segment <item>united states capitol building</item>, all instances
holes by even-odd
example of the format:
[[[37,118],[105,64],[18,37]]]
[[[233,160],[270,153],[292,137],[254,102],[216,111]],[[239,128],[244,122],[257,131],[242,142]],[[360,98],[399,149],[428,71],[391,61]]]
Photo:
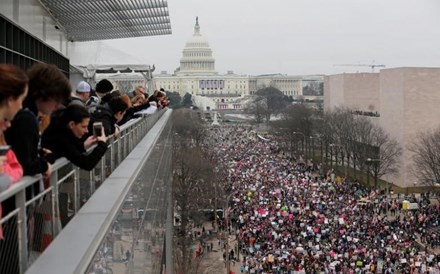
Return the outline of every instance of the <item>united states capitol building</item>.
[[[171,92],[177,92],[182,96],[187,93],[191,94],[194,102],[203,109],[208,108],[212,110],[241,109],[249,98],[259,89],[270,86],[277,88],[286,95],[295,98],[303,97],[303,90],[307,85],[309,89],[322,85],[323,81],[323,75],[294,76],[294,75],[275,74],[259,75],[255,76],[235,74],[232,70],[224,74],[218,73],[215,68],[215,59],[211,48],[207,39],[202,36],[198,19],[197,17],[194,28],[194,32],[185,45],[179,67],[171,75],[165,71],[154,75],[155,85]]]

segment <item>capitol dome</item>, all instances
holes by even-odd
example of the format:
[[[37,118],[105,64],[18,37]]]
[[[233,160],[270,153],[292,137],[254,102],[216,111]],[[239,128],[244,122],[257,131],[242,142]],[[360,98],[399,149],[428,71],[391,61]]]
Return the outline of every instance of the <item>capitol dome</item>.
[[[194,27],[194,33],[192,37],[188,40],[183,51],[183,55],[180,61],[180,66],[178,74],[188,74],[192,75],[197,74],[209,75],[216,74],[215,69],[215,60],[212,55],[212,51],[207,40],[200,34],[200,27],[198,21],[198,17],[196,17],[196,23]]]

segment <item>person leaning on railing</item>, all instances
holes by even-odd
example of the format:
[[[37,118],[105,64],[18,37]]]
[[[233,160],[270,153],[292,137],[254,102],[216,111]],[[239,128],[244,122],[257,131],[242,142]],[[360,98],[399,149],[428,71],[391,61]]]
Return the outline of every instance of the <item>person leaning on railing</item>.
[[[142,104],[134,105],[129,98],[128,95],[120,95],[121,99],[126,103],[128,107],[123,117],[120,121],[117,122],[117,125],[120,126],[124,124],[130,120],[134,118],[138,118],[140,116],[135,114],[136,113],[146,109],[151,105],[148,103],[143,101],[143,103]],[[144,96],[142,95],[138,95],[135,97],[140,96]]]
[[[28,72],[29,82],[29,90],[23,104],[24,108],[19,111],[12,122],[10,127],[5,133],[6,140],[11,146],[24,170],[24,175],[32,176],[38,174],[42,174],[45,176],[49,176],[51,172],[51,165],[43,156],[49,152],[40,146],[40,136],[38,114],[49,115],[59,107],[63,101],[65,101],[70,97],[71,89],[70,83],[65,75],[54,65],[50,65],[41,63],[37,63],[30,68]]]
[[[88,126],[90,122],[90,115],[88,111],[85,107],[78,105],[71,105],[66,108],[56,111],[51,118],[51,123],[42,136],[42,145],[52,151],[56,158],[66,157],[72,164],[89,171],[93,169],[104,155],[107,149],[107,138],[103,127],[100,136],[91,135],[84,140],[84,136],[88,133]],[[61,184],[59,196],[61,222],[64,227],[68,222],[68,194],[64,191],[62,186],[66,186],[67,189],[68,182]],[[94,145],[96,145],[90,153],[85,152]]]
[[[23,103],[23,108],[15,116],[11,123],[11,127],[5,131],[5,137],[7,142],[15,153],[19,162],[23,168],[23,174],[31,176],[35,175],[42,174],[44,178],[49,178],[52,170],[52,166],[46,158],[51,154],[50,151],[40,146],[40,132],[38,115],[44,115],[49,116],[53,111],[59,107],[61,103],[69,98],[71,91],[71,86],[69,80],[56,66],[42,63],[36,63],[31,66],[27,72],[29,80],[28,89],[28,93]],[[34,249],[40,251],[41,247],[43,218],[42,214],[34,212],[36,207],[36,203],[32,203],[26,208],[28,223],[30,233],[34,233],[29,238],[30,245]],[[26,200],[30,200],[45,188],[41,180],[26,188]],[[3,205],[8,204],[9,209],[15,209],[14,197],[5,201]]]
[[[115,96],[109,100],[109,102],[103,105],[98,105],[95,110],[91,114],[91,121],[89,124],[89,132],[87,136],[91,135],[93,131],[93,122],[102,122],[103,126],[106,136],[114,134],[117,138],[120,133],[117,123],[122,120],[128,107],[128,106],[120,96]]]
[[[93,169],[105,153],[107,149],[107,138],[103,128],[100,136],[89,135],[84,141],[83,136],[89,133],[88,127],[90,122],[90,114],[86,108],[78,105],[71,105],[66,108],[59,110],[53,114],[51,123],[42,136],[42,145],[52,151],[56,158],[66,157],[73,164],[81,168],[89,171]],[[95,145],[97,146],[87,155],[85,151]]]
[[[0,148],[2,156],[0,156],[0,192],[2,192],[21,179],[23,175],[23,170],[14,153],[6,143],[4,137],[3,132],[11,123],[7,121],[2,121],[0,124]],[[0,245],[3,238],[3,232],[1,224],[0,227]],[[2,208],[0,204],[0,220],[2,217]]]
[[[28,78],[24,71],[15,66],[7,64],[0,64],[0,145],[6,145],[3,133],[10,125],[10,122],[22,107],[22,103],[27,94],[28,86]],[[16,220],[13,218],[5,222],[5,227],[4,232],[0,224],[0,273],[19,273]],[[17,159],[13,150],[6,146],[2,148],[3,153],[0,157],[0,192],[4,191],[14,183],[18,182],[23,177],[23,170]],[[6,208],[4,213],[7,214],[11,212],[12,208]],[[2,217],[2,207],[0,204],[0,221]]]

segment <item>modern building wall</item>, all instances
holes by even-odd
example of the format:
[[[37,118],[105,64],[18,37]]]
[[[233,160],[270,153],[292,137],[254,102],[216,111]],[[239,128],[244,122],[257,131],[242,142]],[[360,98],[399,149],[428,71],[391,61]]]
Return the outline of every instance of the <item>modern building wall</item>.
[[[376,112],[380,113],[379,86],[379,73],[351,73],[349,74],[342,74],[327,76],[325,78],[324,91],[324,110],[327,111],[336,107],[344,106],[354,110],[365,112]]]
[[[396,68],[382,70],[380,77],[380,92],[381,110],[380,125],[394,138],[400,143],[403,148],[403,154],[401,158],[401,167],[398,175],[389,177],[390,180],[399,185],[407,187],[414,186],[414,181],[417,184],[423,184],[423,182],[418,182],[412,171],[412,153],[408,150],[408,146],[417,141],[417,134],[427,130],[436,128],[440,126],[440,107],[440,94],[439,90],[440,86],[440,68]]]
[[[354,110],[365,112],[376,112],[380,113],[379,86],[379,73],[360,73],[358,74],[348,74],[345,83],[345,100],[348,105]],[[348,92],[352,90],[354,92]]]
[[[370,117],[372,122],[381,126],[391,137],[396,139],[403,149],[403,153],[400,159],[400,169],[397,175],[388,175],[383,178],[388,180],[402,187],[413,187],[415,182],[421,186],[424,182],[418,182],[411,170],[412,162],[412,155],[408,148],[411,143],[415,141],[418,133],[440,126],[440,106],[440,68],[393,68],[391,69],[383,69],[378,73],[368,73],[342,74],[325,76],[324,83],[324,110],[328,111],[336,107],[343,106],[365,112],[377,112],[380,117]]]
[[[43,8],[38,0],[0,0],[0,12],[6,17],[34,36],[65,56],[68,56],[68,44],[67,37],[58,24],[52,18],[47,11]]]
[[[345,102],[344,101],[344,78],[345,74],[340,74],[338,75],[325,76],[324,81],[324,111],[329,111],[337,107],[344,106]]]

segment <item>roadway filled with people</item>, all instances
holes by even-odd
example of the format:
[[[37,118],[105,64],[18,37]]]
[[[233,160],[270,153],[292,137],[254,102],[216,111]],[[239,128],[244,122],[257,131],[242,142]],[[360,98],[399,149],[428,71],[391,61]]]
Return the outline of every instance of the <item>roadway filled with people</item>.
[[[236,234],[239,245],[241,273],[440,273],[439,239],[440,209],[438,203],[422,206],[421,198],[415,199],[421,206],[416,210],[401,210],[401,202],[396,195],[387,198],[358,183],[352,182],[335,182],[332,171],[320,173],[319,166],[299,156],[294,159],[287,157],[279,148],[276,141],[259,137],[248,127],[224,127],[211,129],[211,139],[215,146],[215,152],[221,167],[229,177],[227,188],[230,193],[228,213],[230,221],[224,220],[232,234]]]

